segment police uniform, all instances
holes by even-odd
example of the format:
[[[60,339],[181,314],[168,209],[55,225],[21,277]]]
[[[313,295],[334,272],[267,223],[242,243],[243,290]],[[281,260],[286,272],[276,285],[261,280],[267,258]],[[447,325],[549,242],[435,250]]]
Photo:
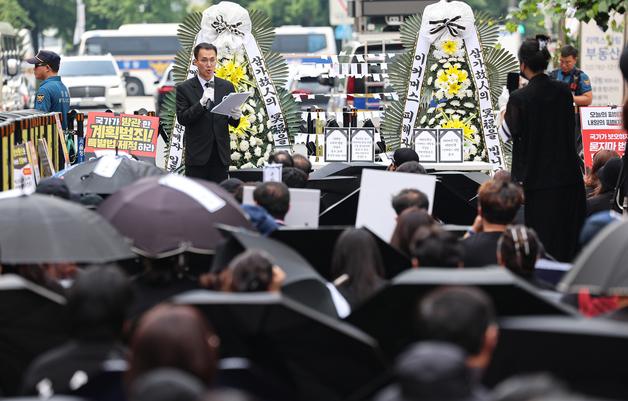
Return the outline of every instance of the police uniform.
[[[573,68],[571,71],[565,74],[561,69],[554,70],[550,75],[553,79],[566,83],[574,96],[578,96],[582,95],[593,90],[592,89],[590,79],[586,73],[577,68]],[[575,126],[576,148],[579,155],[583,157],[582,153],[583,149],[581,134],[581,125],[579,111],[579,109],[576,105],[575,110]]]
[[[35,109],[47,112],[60,112],[62,116],[62,124],[64,129],[67,129],[66,120],[70,107],[70,95],[68,89],[61,81],[60,76],[52,76],[43,81],[40,86],[35,97]]]

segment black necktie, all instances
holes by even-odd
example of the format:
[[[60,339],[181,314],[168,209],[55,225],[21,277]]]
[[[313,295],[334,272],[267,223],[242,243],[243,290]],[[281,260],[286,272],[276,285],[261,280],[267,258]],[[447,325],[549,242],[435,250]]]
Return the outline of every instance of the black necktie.
[[[205,87],[208,88],[214,88],[214,81],[208,81],[205,83]]]

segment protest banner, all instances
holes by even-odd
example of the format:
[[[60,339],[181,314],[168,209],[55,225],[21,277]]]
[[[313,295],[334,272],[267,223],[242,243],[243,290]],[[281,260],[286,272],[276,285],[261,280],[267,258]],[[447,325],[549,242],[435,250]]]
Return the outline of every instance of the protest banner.
[[[601,106],[599,107],[584,107],[580,108],[580,112],[584,158],[586,167],[591,167],[594,154],[601,149],[607,149],[615,151],[621,156],[625,151],[627,135],[622,124],[622,110],[618,107]]]
[[[88,159],[99,155],[117,151],[130,154],[144,161],[155,163],[157,144],[159,121],[158,117],[139,115],[116,114],[101,112],[89,112],[85,135],[85,152]]]
[[[33,168],[30,163],[26,144],[22,143],[14,145],[13,172],[13,188],[21,188],[34,193],[36,186]]]

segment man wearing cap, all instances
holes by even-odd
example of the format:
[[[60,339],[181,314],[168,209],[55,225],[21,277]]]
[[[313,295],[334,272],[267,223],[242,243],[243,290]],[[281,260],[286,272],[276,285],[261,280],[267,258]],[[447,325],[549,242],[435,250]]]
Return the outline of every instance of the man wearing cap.
[[[59,70],[60,62],[60,56],[52,51],[40,50],[34,57],[26,60],[29,64],[34,64],[34,74],[37,80],[42,81],[35,97],[35,109],[45,112],[61,112],[62,128],[67,129],[66,121],[66,117],[70,107],[70,95],[66,86],[61,82],[61,78],[57,75]]]
[[[572,93],[575,107],[575,111],[576,125],[575,129],[576,141],[576,149],[580,155],[582,151],[582,143],[580,125],[579,107],[592,105],[592,88],[589,76],[576,66],[578,55],[578,50],[569,44],[561,48],[560,59],[560,68],[555,70],[550,73],[551,78],[564,82],[568,85]]]

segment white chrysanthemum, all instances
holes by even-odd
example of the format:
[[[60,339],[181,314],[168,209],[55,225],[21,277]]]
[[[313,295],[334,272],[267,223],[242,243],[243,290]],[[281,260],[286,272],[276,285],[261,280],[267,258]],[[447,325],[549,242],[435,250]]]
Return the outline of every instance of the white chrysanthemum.
[[[239,161],[241,158],[241,154],[238,152],[233,152],[231,155],[231,160],[235,161]]]
[[[250,148],[251,147],[255,147],[257,143],[257,142],[256,138],[252,137],[251,137],[249,141]]]
[[[461,103],[460,105],[460,101],[456,100],[453,101],[449,103],[451,104],[451,105],[455,107],[460,107]]]
[[[428,122],[429,127],[430,126],[434,126],[433,125],[435,122],[435,118],[431,118]]]
[[[240,142],[239,146],[239,150],[243,152],[247,151],[249,148],[249,143],[245,140],[244,140]]]
[[[473,108],[474,110],[475,106],[473,103],[470,102],[466,102],[462,105],[466,108]]]
[[[255,147],[254,151],[254,155],[257,157],[260,157],[262,154],[262,149],[259,147]]]
[[[257,119],[256,116],[252,110],[247,116],[248,121],[252,124],[256,122]]]
[[[439,100],[441,100],[443,98],[444,94],[442,90],[440,90],[436,92],[435,97]]]
[[[272,142],[274,138],[273,137],[272,133],[269,131],[267,135],[267,138],[269,142]]]
[[[250,152],[249,153],[248,151],[244,153],[244,159],[246,160],[250,160],[252,156]]]
[[[451,63],[448,61],[442,66],[445,68],[449,68],[451,67]]]
[[[237,150],[237,142],[233,140],[231,141],[230,142],[230,149],[235,150]]]
[[[230,140],[235,141],[236,141],[238,137],[236,133],[234,132],[232,132],[228,135],[230,135]]]
[[[434,63],[436,64],[434,64],[430,67],[430,71],[434,71],[438,68],[438,64]]]
[[[464,110],[457,110],[457,113],[461,115],[465,115],[468,113]]]
[[[266,160],[263,158],[259,158],[256,163],[257,167],[260,167],[264,165],[262,164],[264,164]]]
[[[246,163],[241,166],[242,169],[249,168],[254,168],[256,167],[253,163],[249,162]]]
[[[431,76],[429,76],[427,81],[427,85],[431,85],[433,81],[433,77]]]
[[[471,97],[473,96],[473,92],[470,90],[466,90],[466,95],[467,97]]]
[[[427,117],[425,114],[421,119],[419,123],[422,125],[426,122],[427,118]]]
[[[229,167],[229,171],[236,171],[239,169],[235,166],[231,165]]]
[[[435,109],[434,107],[431,107],[427,109],[427,113],[430,114],[434,113]]]
[[[448,108],[444,110],[446,114],[452,114],[456,111],[455,110],[451,108]]]
[[[263,144],[263,140],[259,138],[256,138],[256,146],[262,146]]]

